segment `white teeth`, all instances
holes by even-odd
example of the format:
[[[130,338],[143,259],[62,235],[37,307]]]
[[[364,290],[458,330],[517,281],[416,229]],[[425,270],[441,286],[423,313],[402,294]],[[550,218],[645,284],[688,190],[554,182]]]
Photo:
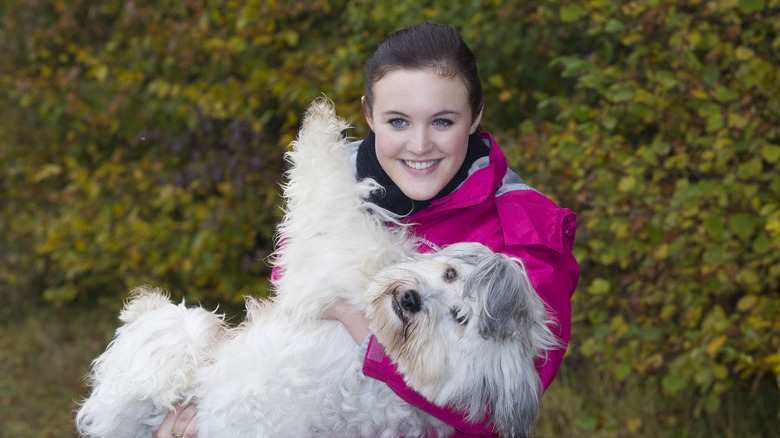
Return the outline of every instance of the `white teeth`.
[[[404,160],[403,162],[407,166],[417,170],[421,170],[429,168],[437,164],[440,160],[436,160],[427,162],[416,162],[408,161]]]

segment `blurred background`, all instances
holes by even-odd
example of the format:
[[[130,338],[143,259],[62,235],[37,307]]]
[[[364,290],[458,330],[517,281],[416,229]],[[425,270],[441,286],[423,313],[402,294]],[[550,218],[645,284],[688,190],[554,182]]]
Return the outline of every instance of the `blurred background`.
[[[355,126],[349,135],[359,138],[367,132],[358,101],[363,91],[363,63],[382,39],[396,29],[427,20],[455,26],[476,53],[487,96],[482,126],[496,136],[514,168],[528,183],[579,214],[576,253],[583,273],[575,296],[572,344],[558,378],[543,399],[537,437],[768,437],[780,430],[780,145],[780,0],[701,0],[425,1],[79,0],[5,0],[0,3],[0,437],[72,437],[73,411],[86,392],[84,378],[91,360],[106,347],[118,322],[116,316],[129,290],[143,283],[167,288],[175,299],[223,309],[234,323],[241,322],[242,295],[268,295],[267,279],[284,164],[282,157],[310,101],[325,93]]]

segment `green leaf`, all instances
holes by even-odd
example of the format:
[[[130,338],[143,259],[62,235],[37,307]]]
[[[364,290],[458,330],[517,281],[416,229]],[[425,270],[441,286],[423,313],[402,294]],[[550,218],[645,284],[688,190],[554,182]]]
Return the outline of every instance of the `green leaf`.
[[[674,395],[680,390],[685,387],[687,383],[687,379],[683,377],[678,374],[672,373],[674,374],[668,374],[662,378],[662,387],[665,393],[670,395]]]
[[[755,240],[753,241],[752,248],[756,253],[760,254],[764,254],[768,252],[772,247],[772,243],[770,239],[765,232],[759,232]]]
[[[624,102],[632,100],[637,95],[633,89],[618,86],[610,88],[605,94],[605,97],[609,100],[616,103]]]
[[[595,278],[588,289],[588,292],[594,295],[602,295],[608,293],[610,290],[610,283],[608,280],[601,278]]]
[[[595,416],[588,416],[584,417],[578,417],[574,424],[578,429],[589,430],[587,431],[594,430],[598,427],[600,421],[599,417]]]
[[[704,402],[704,406],[706,411],[710,413],[715,413],[720,408],[721,404],[720,398],[716,395],[712,395],[705,396]]]
[[[761,173],[763,169],[763,165],[761,159],[758,157],[756,157],[746,163],[740,164],[737,169],[737,173],[740,178],[745,179],[753,179],[758,177]]]
[[[747,268],[740,271],[738,278],[743,286],[750,291],[758,291],[761,283],[761,279],[756,271],[752,269]]]
[[[608,33],[614,33],[619,32],[625,29],[626,27],[622,22],[614,18],[609,20],[605,26],[604,31]]]
[[[706,129],[705,127],[706,132],[711,133],[722,129],[724,125],[723,118],[720,112],[712,112],[707,118]]]
[[[707,232],[710,237],[717,242],[723,239],[725,230],[725,227],[723,219],[721,215],[711,214],[705,221],[704,225]]]
[[[623,381],[631,374],[632,368],[631,364],[625,363],[620,363],[615,369],[615,378],[619,381]]]
[[[768,144],[762,146],[761,151],[761,155],[763,159],[772,164],[777,163],[780,158],[780,146]]]
[[[57,287],[52,287],[48,288],[43,292],[43,296],[46,301],[56,303],[69,302],[73,300],[78,296],[78,291],[72,284],[68,284],[63,286]]]
[[[766,0],[739,0],[738,7],[741,12],[746,14],[750,14],[764,10],[766,7]]]
[[[721,86],[716,89],[715,98],[719,101],[725,103],[733,101],[739,98],[739,94],[735,91],[725,87]]]
[[[562,7],[560,11],[560,17],[563,22],[570,23],[578,20],[587,14],[583,8],[576,4],[570,4]]]
[[[702,75],[703,82],[709,85],[713,85],[720,77],[720,70],[717,65],[712,63],[708,63],[704,68]]]
[[[609,131],[611,131],[615,129],[617,125],[617,118],[613,116],[607,116],[602,119],[601,123],[603,127]]]
[[[756,220],[751,214],[745,213],[738,213],[731,217],[729,221],[729,229],[742,240],[745,241],[754,233],[756,226]]]

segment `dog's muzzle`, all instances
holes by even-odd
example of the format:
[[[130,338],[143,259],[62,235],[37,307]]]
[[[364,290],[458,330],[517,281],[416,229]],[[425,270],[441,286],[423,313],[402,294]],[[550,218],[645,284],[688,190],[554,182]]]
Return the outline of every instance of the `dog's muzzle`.
[[[392,306],[394,311],[399,318],[404,319],[404,312],[415,314],[421,310],[421,298],[419,293],[413,289],[408,289],[399,294],[394,294],[393,297]]]

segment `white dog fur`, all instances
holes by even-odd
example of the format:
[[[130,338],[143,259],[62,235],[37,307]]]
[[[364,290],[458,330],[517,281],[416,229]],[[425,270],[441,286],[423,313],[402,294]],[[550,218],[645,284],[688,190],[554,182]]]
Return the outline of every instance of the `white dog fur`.
[[[443,437],[453,432],[452,427],[401,400],[384,383],[362,375],[363,353],[340,323],[320,319],[322,308],[340,298],[369,315],[371,329],[405,377],[407,384],[433,403],[460,408],[473,421],[483,420],[488,408],[495,432],[504,437],[526,437],[532,433],[542,387],[533,363],[547,350],[558,346],[544,305],[530,285],[521,261],[494,253],[478,243],[458,243],[433,254],[415,254],[413,239],[385,212],[364,200],[371,191],[382,189],[370,180],[355,182],[343,133],[348,123],[337,117],[330,102],[320,97],[309,108],[302,128],[287,157],[291,166],[284,192],[286,206],[274,264],[283,274],[276,282],[276,295],[266,302],[247,298],[247,318],[240,326],[230,329],[216,313],[171,303],[165,293],[151,288],[137,288],[119,316],[123,324],[105,352],[95,360],[89,378],[92,389],[77,414],[76,425],[83,437],[150,437],[169,410],[179,403],[196,403],[199,437],[412,437],[434,432]]]

